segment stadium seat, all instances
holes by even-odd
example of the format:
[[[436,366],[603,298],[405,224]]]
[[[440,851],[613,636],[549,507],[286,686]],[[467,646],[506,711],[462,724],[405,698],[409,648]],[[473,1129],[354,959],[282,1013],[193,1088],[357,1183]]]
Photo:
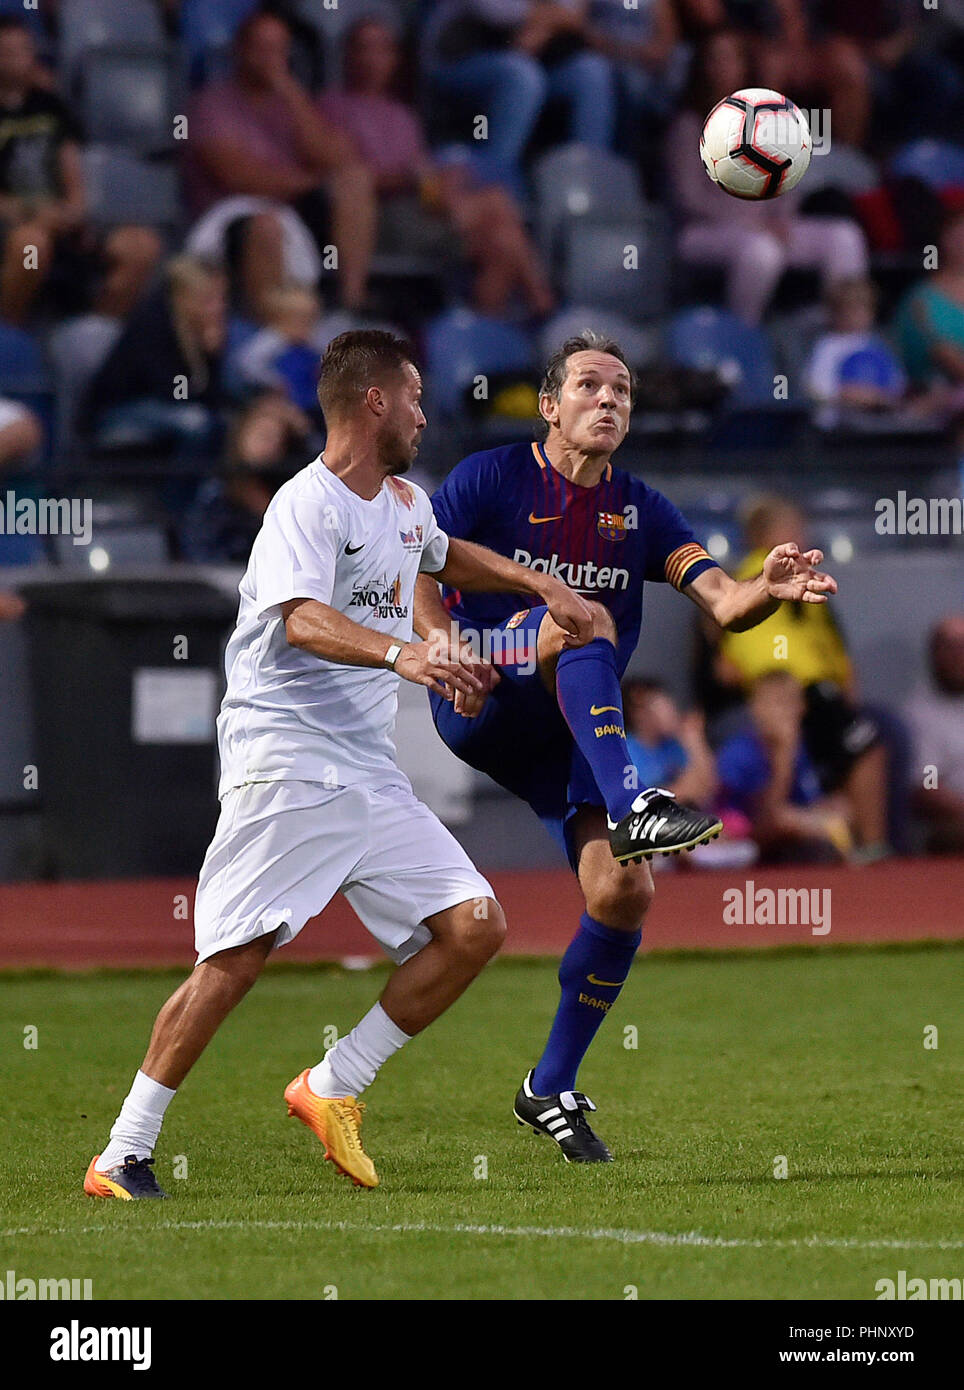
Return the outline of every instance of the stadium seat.
[[[182,217],[176,170],[169,165],[149,163],[124,150],[117,150],[99,145],[91,145],[84,148],[82,156],[90,219],[96,224],[106,226],[133,223],[168,229],[178,227]]]
[[[180,32],[186,55],[191,80],[198,83],[210,74],[211,65],[224,57],[240,25],[259,5],[259,0],[183,0],[180,12]]]
[[[811,160],[803,187],[807,195],[825,188],[832,188],[851,195],[859,195],[867,193],[878,187],[881,181],[880,169],[874,161],[853,146],[837,143],[831,145],[825,154],[815,154]]]
[[[48,350],[53,367],[56,402],[56,447],[60,452],[70,451],[74,441],[74,426],[79,405],[88,384],[109,353],[121,332],[122,324],[116,319],[91,314],[68,320],[58,325],[48,338]]]
[[[442,314],[430,323],[426,332],[426,364],[434,407],[445,413],[453,413],[458,409],[464,391],[478,374],[512,371],[529,372],[533,364],[532,344],[527,335],[516,325],[478,315],[467,309],[458,308]]]
[[[937,191],[964,187],[964,147],[944,141],[927,139],[915,141],[900,148],[891,161],[890,170],[893,177],[916,178]]]
[[[0,321],[0,395],[20,395],[46,391],[50,388],[50,377],[40,343],[30,333]]]
[[[681,365],[704,369],[715,369],[733,385],[729,403],[734,406],[749,407],[774,405],[774,377],[776,370],[770,343],[762,329],[745,323],[728,311],[703,306],[680,311],[669,321],[667,343],[671,358]]]
[[[82,89],[82,117],[87,137],[93,141],[145,152],[157,151],[170,148],[173,137],[173,106],[170,67],[165,57],[148,51],[112,49],[88,53],[83,64]]]
[[[669,247],[662,223],[657,214],[649,209],[640,212],[631,220],[601,223],[588,218],[570,223],[563,233],[563,263],[562,286],[564,299],[573,302],[591,302],[605,308],[616,309],[637,321],[654,317],[665,311],[669,297]],[[626,263],[632,253],[635,257],[635,267]]]
[[[551,260],[557,254],[562,229],[568,221],[581,219],[594,222],[630,222],[643,215],[645,207],[635,169],[627,160],[608,152],[579,144],[567,144],[550,151],[537,161],[533,170],[539,238],[544,252]]]
[[[641,366],[653,360],[658,351],[659,331],[652,326],[640,327],[618,312],[594,305],[590,307],[566,307],[546,323],[540,332],[539,345],[540,358],[547,359],[569,338],[577,336],[588,329],[612,338],[618,343],[633,366]]]
[[[83,58],[93,49],[135,48],[160,53],[166,52],[167,44],[160,17],[160,7],[149,0],[61,0],[59,9],[60,47],[60,67],[70,84],[75,80]]]

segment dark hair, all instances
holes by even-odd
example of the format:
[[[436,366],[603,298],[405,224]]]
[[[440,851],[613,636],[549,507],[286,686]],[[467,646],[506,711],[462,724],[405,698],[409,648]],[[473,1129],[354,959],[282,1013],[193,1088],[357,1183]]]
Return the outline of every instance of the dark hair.
[[[633,696],[642,696],[656,694],[669,694],[668,688],[664,682],[654,677],[643,676],[627,678],[623,683],[622,690],[624,701]]]
[[[14,14],[4,14],[0,16],[0,34],[8,32],[25,32],[32,38],[33,36],[25,20]]]
[[[329,344],[322,359],[318,388],[318,400],[325,418],[343,413],[361,401],[370,386],[383,380],[387,375],[399,371],[408,363],[415,364],[414,348],[405,340],[387,331],[368,329],[348,331],[337,336]]]
[[[616,357],[626,368],[630,377],[630,399],[634,403],[638,384],[637,374],[628,361],[622,348],[614,339],[586,328],[579,334],[568,338],[548,359],[539,391],[539,396],[548,395],[558,402],[568,371],[568,359],[576,353],[583,351],[595,351]],[[543,417],[543,426],[549,428]]]
[[[234,34],[232,41],[232,46],[236,51],[246,43],[249,36],[257,27],[260,22],[265,19],[271,19],[282,25],[287,31],[290,37],[292,33],[292,26],[286,14],[279,11],[270,5],[266,5],[255,9],[240,23]]]

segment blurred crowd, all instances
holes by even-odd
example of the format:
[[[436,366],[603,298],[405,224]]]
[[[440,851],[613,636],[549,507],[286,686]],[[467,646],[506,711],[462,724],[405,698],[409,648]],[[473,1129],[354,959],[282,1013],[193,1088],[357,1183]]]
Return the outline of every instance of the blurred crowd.
[[[959,6],[924,10],[913,0],[586,0],[292,0],[38,0],[38,9],[0,0],[0,464],[9,474],[45,453],[48,461],[116,462],[137,451],[195,478],[164,494],[177,553],[237,560],[251,510],[319,435],[314,385],[320,353],[334,334],[358,322],[398,325],[424,347],[436,411],[464,414],[476,371],[519,386],[506,413],[532,414],[531,375],[545,344],[574,311],[602,316],[634,347],[640,368],[681,374],[669,391],[686,408],[693,366],[718,372],[722,405],[773,407],[773,368],[787,368],[789,403],[827,427],[957,430],[964,393],[964,149],[952,140],[964,126],[964,29]],[[721,96],[751,83],[786,90],[812,115],[817,153],[799,189],[762,207],[725,197],[707,181],[696,154],[701,120]],[[622,265],[623,247],[635,227],[642,263],[634,277]]]
[[[900,712],[865,699],[832,605],[784,604],[765,621],[745,632],[721,631],[706,617],[697,626],[693,668],[694,707],[684,713],[661,679],[635,676],[624,684],[626,731],[640,786],[660,786],[689,803],[720,813],[726,837],[693,853],[697,864],[840,862],[868,864],[912,848],[934,853],[964,853],[964,611],[948,614],[929,633],[927,672]],[[808,519],[797,504],[775,494],[754,498],[743,515],[747,553],[733,571],[737,579],[756,575],[770,549],[788,535],[807,538]]]
[[[600,326],[623,342],[641,373],[637,422],[666,409],[711,420],[721,412],[802,413],[815,430],[932,435],[964,445],[964,9],[904,0],[349,0],[56,0],[0,0],[0,484],[38,493],[117,482],[162,526],[169,558],[243,563],[274,490],[324,444],[315,388],[320,357],[331,338],[354,325],[394,326],[417,342],[425,363],[430,417],[528,430],[540,360],[574,327]],[[772,659],[774,622],[742,635],[701,632],[697,666],[700,714],[681,715],[658,683],[633,683],[626,696],[646,777],[725,810],[731,833],[768,857],[877,857],[904,843],[912,746],[949,771],[912,800],[936,849],[964,841],[961,616],[934,631],[931,679],[900,720],[864,701],[829,608],[803,608],[785,659]],[[766,205],[738,202],[709,184],[697,155],[701,120],[723,95],[751,84],[786,91],[811,116],[817,153],[797,190]],[[770,497],[745,514],[745,570],[795,521],[791,503]],[[0,566],[51,558],[40,538],[0,535]],[[0,616],[17,616],[18,600],[5,597]]]

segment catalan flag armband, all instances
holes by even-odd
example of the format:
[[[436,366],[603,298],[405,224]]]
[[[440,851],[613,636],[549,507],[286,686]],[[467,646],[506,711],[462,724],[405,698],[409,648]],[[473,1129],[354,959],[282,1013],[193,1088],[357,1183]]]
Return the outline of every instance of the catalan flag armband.
[[[695,565],[708,561],[712,564],[717,564],[706,550],[696,542],[690,542],[679,547],[670,554],[665,561],[664,570],[667,581],[677,589],[681,590],[688,574]]]

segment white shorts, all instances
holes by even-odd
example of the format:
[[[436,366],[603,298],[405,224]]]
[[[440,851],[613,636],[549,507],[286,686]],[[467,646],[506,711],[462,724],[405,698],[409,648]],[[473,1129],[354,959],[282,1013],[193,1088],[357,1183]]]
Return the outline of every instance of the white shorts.
[[[281,780],[252,783],[229,791],[222,799],[220,818],[200,872],[194,913],[197,962],[277,930],[276,947],[288,943],[340,891],[389,956],[400,964],[432,939],[424,919],[464,901],[495,896],[492,889],[451,834],[408,787],[390,787],[374,792],[365,787],[331,788],[312,782]]]

